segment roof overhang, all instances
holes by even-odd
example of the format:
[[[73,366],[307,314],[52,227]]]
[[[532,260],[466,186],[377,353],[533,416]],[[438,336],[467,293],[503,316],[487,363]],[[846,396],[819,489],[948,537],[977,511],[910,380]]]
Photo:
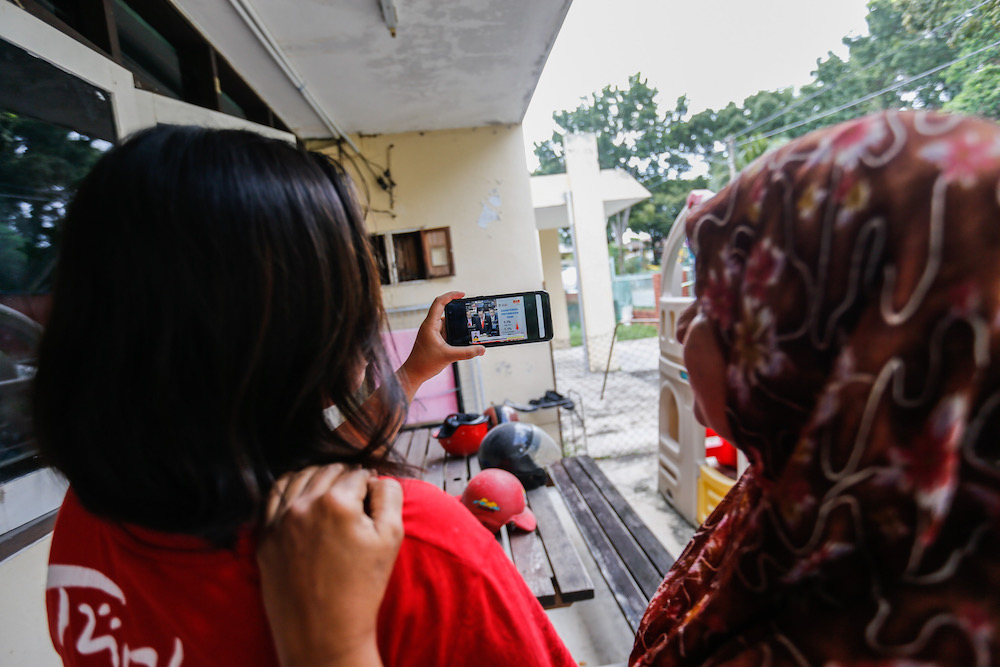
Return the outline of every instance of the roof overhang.
[[[532,202],[535,209],[536,225],[539,230],[568,227],[571,223],[567,203],[570,191],[570,184],[566,173],[531,177]],[[600,195],[603,201],[605,217],[610,217],[650,197],[651,193],[627,172],[615,169],[606,169],[600,171],[599,178]]]
[[[392,0],[398,17],[395,38],[391,34],[378,0],[359,2],[310,2],[299,0],[186,0],[172,0],[295,133],[302,138],[327,138],[345,134],[378,134],[520,123],[572,0],[533,0],[529,2],[498,2],[494,0]]]

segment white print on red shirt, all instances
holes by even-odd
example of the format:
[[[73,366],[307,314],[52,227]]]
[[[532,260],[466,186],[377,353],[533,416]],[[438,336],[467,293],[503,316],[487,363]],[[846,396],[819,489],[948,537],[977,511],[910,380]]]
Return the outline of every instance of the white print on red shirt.
[[[126,601],[124,593],[118,585],[104,574],[94,569],[71,565],[49,565],[47,588],[58,591],[57,626],[57,648],[64,655],[67,649],[66,633],[73,611],[68,589],[81,589],[88,592],[83,596],[88,600],[79,602],[74,610],[85,619],[78,637],[68,639],[79,656],[87,656],[107,652],[109,663],[112,667],[181,667],[183,660],[183,645],[179,638],[174,637],[170,660],[161,664],[157,651],[149,647],[132,648],[117,638],[122,629]]]

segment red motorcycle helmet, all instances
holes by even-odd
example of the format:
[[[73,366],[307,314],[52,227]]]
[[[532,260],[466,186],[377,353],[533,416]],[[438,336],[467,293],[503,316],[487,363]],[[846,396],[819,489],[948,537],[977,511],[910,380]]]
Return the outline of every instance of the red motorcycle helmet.
[[[512,523],[518,528],[529,532],[535,530],[537,524],[534,514],[527,508],[525,491],[522,485],[514,475],[503,470],[494,468],[482,471],[472,478],[461,497],[461,501],[483,525],[493,533],[498,533],[502,526]]]
[[[476,414],[455,413],[448,416],[435,436],[440,442],[445,451],[455,456],[469,456],[478,452],[480,444],[488,430],[487,416]]]

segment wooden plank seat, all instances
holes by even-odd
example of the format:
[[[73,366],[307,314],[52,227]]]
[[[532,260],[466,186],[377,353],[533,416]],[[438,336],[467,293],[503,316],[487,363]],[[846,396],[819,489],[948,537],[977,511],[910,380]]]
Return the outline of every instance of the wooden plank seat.
[[[587,545],[629,625],[636,631],[650,599],[674,561],[672,557],[589,455],[563,459],[549,467],[550,476],[559,490]]]
[[[528,503],[536,517],[539,528],[529,533],[503,528],[498,538],[532,592],[545,609],[594,597],[594,586],[585,568],[556,512],[549,488],[542,487],[527,492]],[[409,464],[422,470],[422,479],[439,487],[451,496],[461,496],[470,479],[481,470],[476,456],[464,457],[449,455],[431,433],[436,430],[433,426],[401,431],[393,447]]]

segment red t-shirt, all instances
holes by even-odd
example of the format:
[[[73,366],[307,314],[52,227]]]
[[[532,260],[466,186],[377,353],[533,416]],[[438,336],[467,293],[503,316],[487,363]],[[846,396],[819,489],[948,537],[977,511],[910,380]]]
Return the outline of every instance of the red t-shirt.
[[[212,549],[199,539],[112,524],[88,513],[70,490],[59,513],[52,542],[47,590],[48,621],[53,644],[66,665],[173,667],[237,665],[244,667],[274,667],[278,665],[262,603],[254,542],[248,534],[240,539],[234,551]],[[457,501],[423,481],[401,480],[404,492],[403,519],[406,534],[378,618],[378,644],[384,664],[423,667],[462,665],[547,667],[576,665],[545,614],[491,534]]]

